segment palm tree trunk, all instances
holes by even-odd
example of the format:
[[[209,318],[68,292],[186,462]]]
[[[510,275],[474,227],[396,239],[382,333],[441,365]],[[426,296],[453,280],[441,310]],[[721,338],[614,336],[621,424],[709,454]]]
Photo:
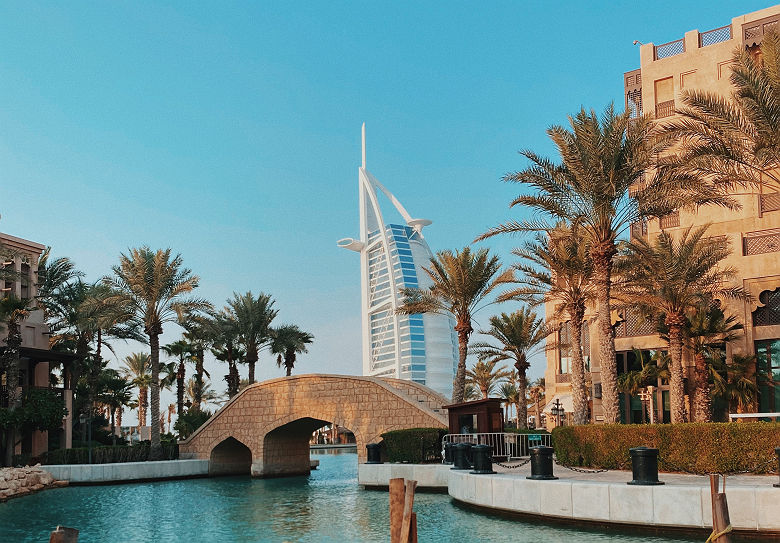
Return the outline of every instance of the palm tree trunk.
[[[520,410],[520,406],[522,402],[522,399],[516,403],[515,406],[516,411],[517,415],[516,422],[516,428],[519,429],[521,428],[520,421],[520,415],[519,417]]]
[[[110,409],[111,413],[111,423],[112,445],[116,447],[116,426],[115,411],[114,409]]]
[[[468,351],[468,343],[470,334],[472,330],[470,322],[460,322],[456,325],[455,329],[458,334],[459,359],[455,379],[453,385],[453,390],[452,403],[460,403],[464,402],[465,386],[466,360]]]
[[[161,446],[159,420],[160,420],[160,381],[159,344],[159,332],[153,329],[149,334],[150,343],[151,375],[151,382],[150,387],[151,397],[150,401],[151,417],[150,424],[151,442],[149,456],[149,460],[158,460],[161,456]]]
[[[518,404],[518,413],[517,411],[518,422],[517,426],[521,429],[527,429],[527,405],[526,401],[527,385],[527,378],[524,371],[518,373],[518,396],[520,400]]]
[[[253,345],[248,347],[247,352],[246,359],[248,367],[248,379],[250,384],[255,383],[255,366],[258,359],[257,347]]]
[[[202,400],[203,381],[204,369],[204,350],[200,347],[196,349],[196,365],[195,384],[193,392],[193,409],[199,410]]]
[[[575,425],[582,425],[588,423],[587,389],[586,388],[584,372],[584,363],[581,343],[582,325],[582,321],[584,313],[584,307],[570,310],[570,321],[573,357],[571,371],[573,406],[574,410],[573,417],[573,421]]]
[[[671,423],[681,423],[685,422],[685,413],[684,398],[685,394],[683,377],[682,356],[683,341],[682,336],[682,321],[684,317],[680,315],[667,315],[666,320],[669,330],[670,379]]]
[[[20,372],[20,366],[19,349],[22,343],[21,331],[18,322],[15,317],[11,317],[6,324],[7,334],[5,351],[3,355],[5,359],[6,369],[6,383],[8,399],[8,411],[14,412],[21,402],[21,397],[18,391]],[[16,428],[11,424],[6,431],[6,439],[5,456],[3,464],[7,466],[12,466],[16,442]]]
[[[185,367],[184,360],[180,360],[180,362],[177,373],[177,415],[182,415],[184,411],[184,395],[185,373]]]
[[[538,397],[535,402],[535,425],[536,429],[541,427],[541,422],[540,403]]]
[[[594,246],[591,252],[593,263],[593,280],[596,287],[598,339],[599,349],[599,360],[602,389],[602,405],[604,412],[604,423],[619,423],[619,399],[617,387],[617,372],[613,330],[611,320],[611,307],[610,302],[612,258],[615,254],[615,244],[607,241]]]
[[[286,370],[286,376],[291,376],[291,372],[294,366],[294,362],[296,357],[294,349],[287,349],[284,359],[284,363]]]
[[[695,354],[695,377],[694,410],[696,422],[711,422],[712,415],[710,389],[709,384],[709,370],[706,358],[700,351]]]

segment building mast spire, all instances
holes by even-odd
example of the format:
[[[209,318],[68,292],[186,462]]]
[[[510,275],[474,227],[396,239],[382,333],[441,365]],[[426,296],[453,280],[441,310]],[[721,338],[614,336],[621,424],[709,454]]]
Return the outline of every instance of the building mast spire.
[[[365,169],[366,167],[366,132],[365,121],[362,125],[362,168]]]

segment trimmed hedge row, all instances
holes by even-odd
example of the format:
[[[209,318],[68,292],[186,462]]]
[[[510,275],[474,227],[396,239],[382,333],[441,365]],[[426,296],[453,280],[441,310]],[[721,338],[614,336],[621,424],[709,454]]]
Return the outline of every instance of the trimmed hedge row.
[[[432,428],[415,428],[411,429],[397,430],[382,434],[384,448],[389,462],[403,462],[419,464],[424,463],[436,463],[441,461],[442,437],[448,433],[448,429]]]
[[[126,462],[140,462],[148,460],[150,445],[148,441],[130,446],[98,447],[92,447],[92,464],[102,464]],[[55,465],[60,464],[89,464],[89,453],[88,448],[73,448],[71,449],[62,449],[49,451],[43,454],[40,459],[41,464]],[[178,444],[162,444],[162,460],[173,460],[178,458]]]
[[[774,448],[780,446],[780,423],[752,422],[748,423],[705,423],[638,425],[591,425],[558,427],[552,431],[552,440],[557,460],[566,465],[611,469],[631,469],[629,448],[645,446],[659,449],[659,470],[668,472],[721,473],[733,473],[743,471],[755,473],[770,473],[778,471],[778,463]]]

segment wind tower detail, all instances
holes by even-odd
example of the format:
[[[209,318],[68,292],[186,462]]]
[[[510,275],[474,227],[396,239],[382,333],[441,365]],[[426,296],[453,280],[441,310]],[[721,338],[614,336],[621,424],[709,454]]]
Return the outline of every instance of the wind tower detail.
[[[423,228],[431,224],[430,220],[413,218],[394,195],[385,188],[366,168],[366,146],[365,123],[362,127],[362,164],[358,171],[360,224],[360,239],[345,238],[338,241],[338,246],[360,253],[361,266],[362,340],[363,375],[393,377],[415,381],[451,397],[453,380],[457,363],[457,341],[452,318],[441,314],[399,315],[396,311],[403,301],[402,288],[427,288],[432,282],[422,268],[429,266],[432,253],[422,233]],[[377,191],[381,192],[397,210],[405,224],[386,224],[379,205]]]

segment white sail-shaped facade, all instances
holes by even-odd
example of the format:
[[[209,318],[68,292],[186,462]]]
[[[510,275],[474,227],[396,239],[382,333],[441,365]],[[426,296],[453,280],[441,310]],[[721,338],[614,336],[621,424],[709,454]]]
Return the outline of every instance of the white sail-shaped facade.
[[[454,319],[441,314],[399,315],[396,311],[403,301],[402,288],[426,288],[432,283],[422,267],[429,266],[432,253],[422,233],[423,227],[432,224],[429,220],[412,218],[398,200],[365,168],[365,124],[363,130],[363,160],[359,173],[360,239],[346,238],[339,241],[338,246],[359,252],[361,260],[363,374],[367,376],[385,376],[411,380],[425,385],[451,398],[453,380],[457,364],[457,338],[454,331]],[[405,224],[385,224],[379,204],[377,191],[383,194],[401,215]]]

